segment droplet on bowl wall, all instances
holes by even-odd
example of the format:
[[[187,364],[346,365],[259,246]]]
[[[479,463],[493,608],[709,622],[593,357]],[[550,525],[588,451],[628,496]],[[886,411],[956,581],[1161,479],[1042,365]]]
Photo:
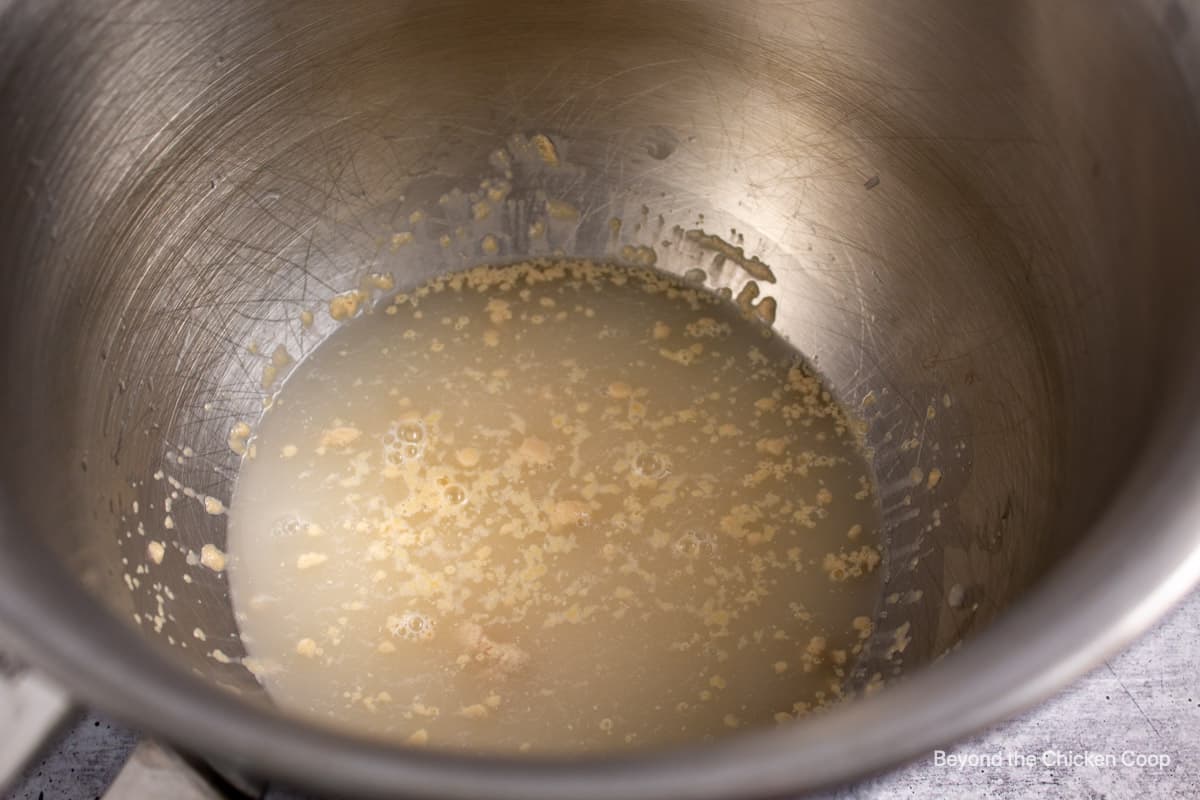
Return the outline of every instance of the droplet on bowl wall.
[[[569,221],[577,221],[581,215],[579,209],[571,203],[563,200],[553,199],[546,200],[546,211],[548,216],[553,219]]]
[[[344,321],[354,317],[358,314],[365,299],[365,294],[360,290],[351,290],[334,296],[328,302],[328,312],[331,318],[337,321]]]
[[[893,633],[893,638],[892,642],[884,653],[885,658],[891,659],[903,653],[911,642],[909,631],[911,627],[911,623],[906,621],[899,626]]]
[[[252,432],[250,426],[246,422],[238,421],[231,428],[227,440],[229,448],[236,454],[240,455],[244,455],[246,451],[247,442]]]
[[[542,162],[548,166],[555,167],[560,166],[560,158],[556,147],[552,140],[543,134],[538,133],[531,137],[530,142],[534,148]]]
[[[771,297],[765,297],[757,303],[753,302],[759,297],[760,291],[758,284],[754,281],[749,281],[741,289],[736,299],[737,304],[747,316],[755,317],[767,325],[773,324],[775,320],[777,311],[777,301]]]
[[[226,566],[226,554],[220,549],[212,544],[205,544],[201,549],[199,562],[204,566],[215,572],[220,572],[224,570]]]
[[[281,344],[276,346],[272,353],[270,361],[272,365],[278,368],[283,368],[290,364],[293,360],[285,345]],[[185,448],[184,454],[189,455],[188,450],[191,448]]]
[[[708,234],[698,228],[685,232],[686,239],[694,243],[702,249],[710,251],[737,264],[754,279],[772,283],[776,283],[776,278],[771,268],[757,257],[747,257],[743,248],[732,245],[717,236]]]

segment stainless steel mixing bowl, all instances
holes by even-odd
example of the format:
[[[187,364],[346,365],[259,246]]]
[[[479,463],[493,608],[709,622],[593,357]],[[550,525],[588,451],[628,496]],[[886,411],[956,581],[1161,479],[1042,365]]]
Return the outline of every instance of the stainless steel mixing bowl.
[[[4,377],[0,477],[0,619],[40,666],[82,699],[221,764],[343,794],[521,798],[704,798],[776,795],[854,778],[943,744],[1037,701],[1126,642],[1185,592],[1200,573],[1200,359],[1194,310],[1200,297],[1200,131],[1197,127],[1200,22],[1184,2],[787,2],[322,2],[0,2],[0,368]],[[307,353],[333,325],[322,305],[370,271],[392,272],[402,286],[459,266],[557,252],[615,260],[654,256],[663,270],[706,269],[711,285],[741,292],[749,281],[733,252],[688,231],[718,235],[771,266],[779,280],[754,286],[778,304],[776,327],[815,360],[847,402],[868,417],[889,548],[879,628],[857,680],[887,679],[886,689],[804,722],[699,748],[600,761],[478,758],[391,748],[304,723],[272,709],[236,658],[240,646],[222,575],[186,564],[180,552],[223,540],[222,519],[179,499],[174,530],[162,529],[162,505],[173,484],[228,499],[239,461],[225,444],[233,422],[262,412],[262,362],[276,343]],[[485,180],[512,184],[501,213],[475,221],[468,205]],[[147,536],[170,544],[163,564],[146,563]]]

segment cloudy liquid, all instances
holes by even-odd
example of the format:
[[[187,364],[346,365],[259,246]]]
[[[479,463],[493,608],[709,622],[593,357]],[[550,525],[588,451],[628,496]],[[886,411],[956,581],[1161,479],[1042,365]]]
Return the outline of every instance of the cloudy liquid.
[[[879,586],[878,513],[868,470],[851,422],[794,350],[724,301],[656,272],[565,262],[480,269],[440,280],[346,324],[297,367],[256,429],[254,457],[244,460],[230,512],[228,575],[249,662],[277,705],[362,732],[428,746],[489,751],[580,752],[705,740],[751,726],[781,724],[839,698],[869,635]]]

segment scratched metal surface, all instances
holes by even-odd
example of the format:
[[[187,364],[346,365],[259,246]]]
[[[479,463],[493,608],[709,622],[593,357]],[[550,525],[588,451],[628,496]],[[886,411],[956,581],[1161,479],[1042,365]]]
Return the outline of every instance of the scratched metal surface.
[[[1039,797],[1100,799],[1190,797],[1200,796],[1200,647],[1200,591],[1127,652],[1113,658],[1048,703],[981,736],[948,749],[952,754],[1015,753],[1040,757],[1045,751],[1110,753],[1119,758],[1124,751],[1168,754],[1172,763],[1165,769],[1126,767],[988,767],[960,770],[935,764],[932,756],[860,785],[823,795],[820,800],[878,800],[900,798],[939,798],[1009,800]],[[4,800],[76,800],[101,796],[135,742],[137,735],[108,720],[87,714]],[[282,788],[269,791],[265,800],[313,800]]]
[[[21,290],[0,295],[10,374],[30,391],[11,393],[11,493],[29,524],[10,525],[14,557],[47,540],[119,616],[162,619],[145,636],[186,643],[194,626],[236,640],[231,610],[214,573],[180,590],[185,559],[172,558],[134,593],[120,577],[146,550],[122,516],[163,507],[163,482],[149,482],[167,447],[187,443],[202,456],[181,480],[207,494],[226,496],[233,473],[224,417],[261,407],[243,342],[290,341],[299,311],[353,280],[402,218],[447,190],[478,186],[480,163],[503,134],[554,128],[596,183],[571,182],[594,235],[607,236],[606,217],[665,203],[664,226],[705,215],[707,227],[745,231],[779,270],[780,326],[860,401],[877,384],[897,389],[886,432],[920,422],[922,455],[953,429],[923,424],[926,399],[952,393],[975,457],[961,522],[892,538],[903,565],[902,580],[926,582],[903,667],[911,669],[996,615],[1050,564],[1038,535],[1065,553],[1129,464],[1159,382],[1195,340],[1167,326],[1194,305],[1195,215],[1195,134],[1161,48],[1197,28],[1178,1],[1159,6],[1163,32],[1127,4],[1015,3],[823,3],[816,14],[788,14],[788,3],[643,4],[644,14],[605,13],[606,4],[429,3],[421,16],[396,13],[401,5],[227,3],[182,14],[167,0],[108,4],[29,2],[5,21],[0,61],[22,65],[3,86],[14,124],[0,126],[0,156],[19,191],[3,194],[0,237],[12,263],[37,264]],[[1089,566],[1029,609],[1043,637],[978,638],[940,688],[943,725],[990,717],[1036,675],[1073,674],[1070,657],[1150,618],[1198,529],[1172,512],[1198,494],[1180,490],[1185,439],[1167,437],[1137,507],[1070,564]],[[210,751],[229,747],[287,761],[290,772],[360,763],[337,741],[303,739],[206,686],[182,692],[145,643],[100,614],[91,598],[4,559],[31,638],[51,630],[108,656],[86,671],[64,655],[57,666],[101,699]],[[874,753],[902,744],[932,695],[922,687],[914,703],[870,726],[813,727],[812,742],[836,745],[802,769],[798,748],[780,740],[778,766],[812,775],[850,751],[864,729],[877,731]],[[171,542],[189,550],[221,538],[220,523],[192,504]],[[181,645],[174,654],[214,680],[255,685],[243,669]],[[338,779],[399,770],[405,757],[388,755]],[[719,767],[754,781],[766,751]],[[956,583],[968,591],[962,606],[941,602]],[[498,64],[517,93],[495,93]],[[496,789],[495,776],[465,770],[466,778]],[[608,181],[638,190],[611,202]],[[156,582],[179,595],[164,612]],[[986,676],[992,705],[974,703]],[[647,223],[637,244],[662,242]],[[1063,521],[1047,522],[1052,497]],[[915,465],[891,461],[899,478]],[[219,390],[213,416],[200,413]]]

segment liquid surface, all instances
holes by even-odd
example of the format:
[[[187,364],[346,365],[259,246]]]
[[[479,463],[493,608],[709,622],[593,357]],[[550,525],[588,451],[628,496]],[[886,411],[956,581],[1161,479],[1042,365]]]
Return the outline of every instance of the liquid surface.
[[[655,272],[564,262],[479,269],[432,284],[345,325],[295,369],[256,431],[253,458],[245,459],[230,512],[228,574],[249,663],[278,705],[355,729],[414,744],[491,751],[592,751],[703,740],[748,726],[780,723],[839,698],[868,637],[879,586],[878,511],[852,423],[792,349],[724,301]]]

